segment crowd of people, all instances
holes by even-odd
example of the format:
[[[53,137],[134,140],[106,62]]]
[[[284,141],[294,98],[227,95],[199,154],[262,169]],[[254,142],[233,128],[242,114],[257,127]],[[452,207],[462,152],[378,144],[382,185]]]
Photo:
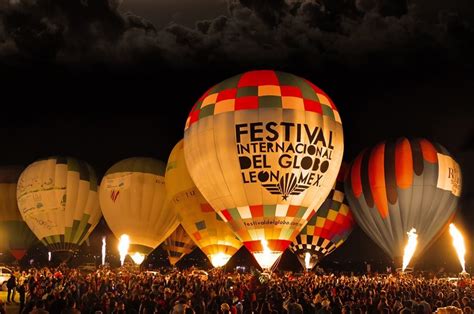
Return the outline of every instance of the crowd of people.
[[[19,313],[75,313],[109,314],[136,313],[142,314],[157,313],[184,314],[189,313],[230,313],[234,314],[257,313],[416,313],[422,314],[435,312],[472,313],[474,308],[473,283],[470,278],[459,281],[450,281],[442,278],[430,277],[412,274],[375,274],[367,275],[300,273],[230,273],[217,269],[210,271],[208,275],[194,270],[163,272],[152,272],[121,268],[116,270],[101,268],[93,272],[83,272],[63,266],[57,268],[15,270],[15,287],[9,286],[8,302],[18,302]],[[0,313],[5,312],[5,307],[2,303]]]

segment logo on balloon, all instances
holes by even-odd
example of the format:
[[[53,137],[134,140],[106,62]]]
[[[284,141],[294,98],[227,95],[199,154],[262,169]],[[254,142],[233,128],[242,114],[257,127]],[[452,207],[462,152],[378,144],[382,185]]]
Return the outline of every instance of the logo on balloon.
[[[111,196],[112,202],[113,200],[114,204],[117,199],[120,193],[120,191],[118,190],[112,190],[111,193],[110,198]]]
[[[325,131],[320,127],[307,124],[284,122],[254,122],[254,123],[235,124],[236,143],[243,183],[260,183],[269,193],[280,195],[284,201],[291,195],[299,195],[311,186],[319,187],[324,174],[329,168],[334,148],[332,131]]]

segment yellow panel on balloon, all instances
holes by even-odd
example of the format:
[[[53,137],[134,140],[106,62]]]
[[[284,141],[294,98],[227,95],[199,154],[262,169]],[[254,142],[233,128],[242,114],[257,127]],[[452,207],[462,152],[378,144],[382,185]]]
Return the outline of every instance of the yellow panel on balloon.
[[[183,141],[180,141],[174,148],[169,157],[168,165],[165,177],[167,193],[170,198],[174,208],[183,227],[197,245],[208,257],[211,262],[214,266],[223,266],[238,249],[242,246],[242,242],[236,237],[234,233],[214,210],[204,198],[195,185],[188,173],[184,157]],[[247,207],[241,211],[250,211]],[[205,162],[202,167],[207,167]]]

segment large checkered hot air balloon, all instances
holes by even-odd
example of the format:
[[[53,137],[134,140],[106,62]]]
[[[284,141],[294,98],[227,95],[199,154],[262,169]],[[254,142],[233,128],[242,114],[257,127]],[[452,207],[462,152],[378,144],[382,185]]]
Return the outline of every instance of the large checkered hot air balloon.
[[[424,139],[414,139],[400,138],[394,141],[384,141],[375,146],[360,153],[353,162],[345,182],[345,191],[352,211],[357,222],[361,227],[396,263],[400,263],[404,247],[407,242],[407,232],[415,228],[418,235],[417,253],[421,253],[455,213],[461,192],[461,174],[460,167],[443,146]]]
[[[302,229],[316,209],[324,202],[334,183],[342,160],[343,150],[343,132],[340,116],[334,104],[323,91],[305,79],[288,73],[266,70],[239,74],[216,85],[202,95],[191,110],[185,126],[184,146],[186,163],[192,178],[205,198],[245,245],[263,268],[271,267]]]
[[[24,169],[22,166],[4,166],[0,168],[0,242],[2,246],[8,248],[10,252],[16,260],[21,260],[25,255],[28,249],[37,241],[36,237],[23,219],[18,208],[16,195],[18,178]]]
[[[174,232],[164,241],[162,247],[167,252],[169,261],[172,266],[176,265],[176,264],[181,258],[190,253],[197,247],[191,237],[187,234],[182,225],[178,225]]]
[[[239,249],[243,243],[237,238],[229,227],[207,202],[197,188],[190,176],[185,162],[183,145],[184,141],[180,141],[174,148],[169,157],[165,178],[167,191],[181,224],[197,245],[207,256],[214,267],[224,266],[228,261]]]
[[[102,180],[99,193],[100,203],[105,220],[115,236],[119,239],[124,233],[130,237],[130,245],[129,254],[137,263],[141,263],[146,255],[150,253],[168,237],[175,230],[178,225],[176,214],[166,200],[165,177],[165,164],[161,161],[150,158],[135,157],[126,159],[118,162],[108,169]]]
[[[68,157],[51,157],[33,162],[22,172],[17,185],[17,201],[22,217],[36,236],[53,252],[62,260],[67,260],[88,237],[99,221],[101,216],[97,191],[97,178],[95,172],[91,166],[83,161]]]
[[[344,179],[347,168],[347,164],[343,164],[333,188],[326,199],[317,211],[312,217],[290,246],[290,249],[298,258],[303,267],[307,269],[311,269],[323,258],[333,252],[345,242],[353,230],[355,223],[352,213],[347,203],[347,200],[344,194]]]

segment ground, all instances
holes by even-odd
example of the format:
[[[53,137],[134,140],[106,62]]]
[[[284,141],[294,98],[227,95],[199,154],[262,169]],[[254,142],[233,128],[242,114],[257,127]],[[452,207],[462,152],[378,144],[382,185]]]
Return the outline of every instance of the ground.
[[[10,305],[6,305],[6,313],[10,314],[11,313],[18,313],[19,309],[19,304],[17,303],[13,303]],[[6,303],[7,293],[7,291],[0,291],[0,299],[4,302]],[[19,302],[19,297],[18,292],[15,297],[15,301],[18,302]]]

